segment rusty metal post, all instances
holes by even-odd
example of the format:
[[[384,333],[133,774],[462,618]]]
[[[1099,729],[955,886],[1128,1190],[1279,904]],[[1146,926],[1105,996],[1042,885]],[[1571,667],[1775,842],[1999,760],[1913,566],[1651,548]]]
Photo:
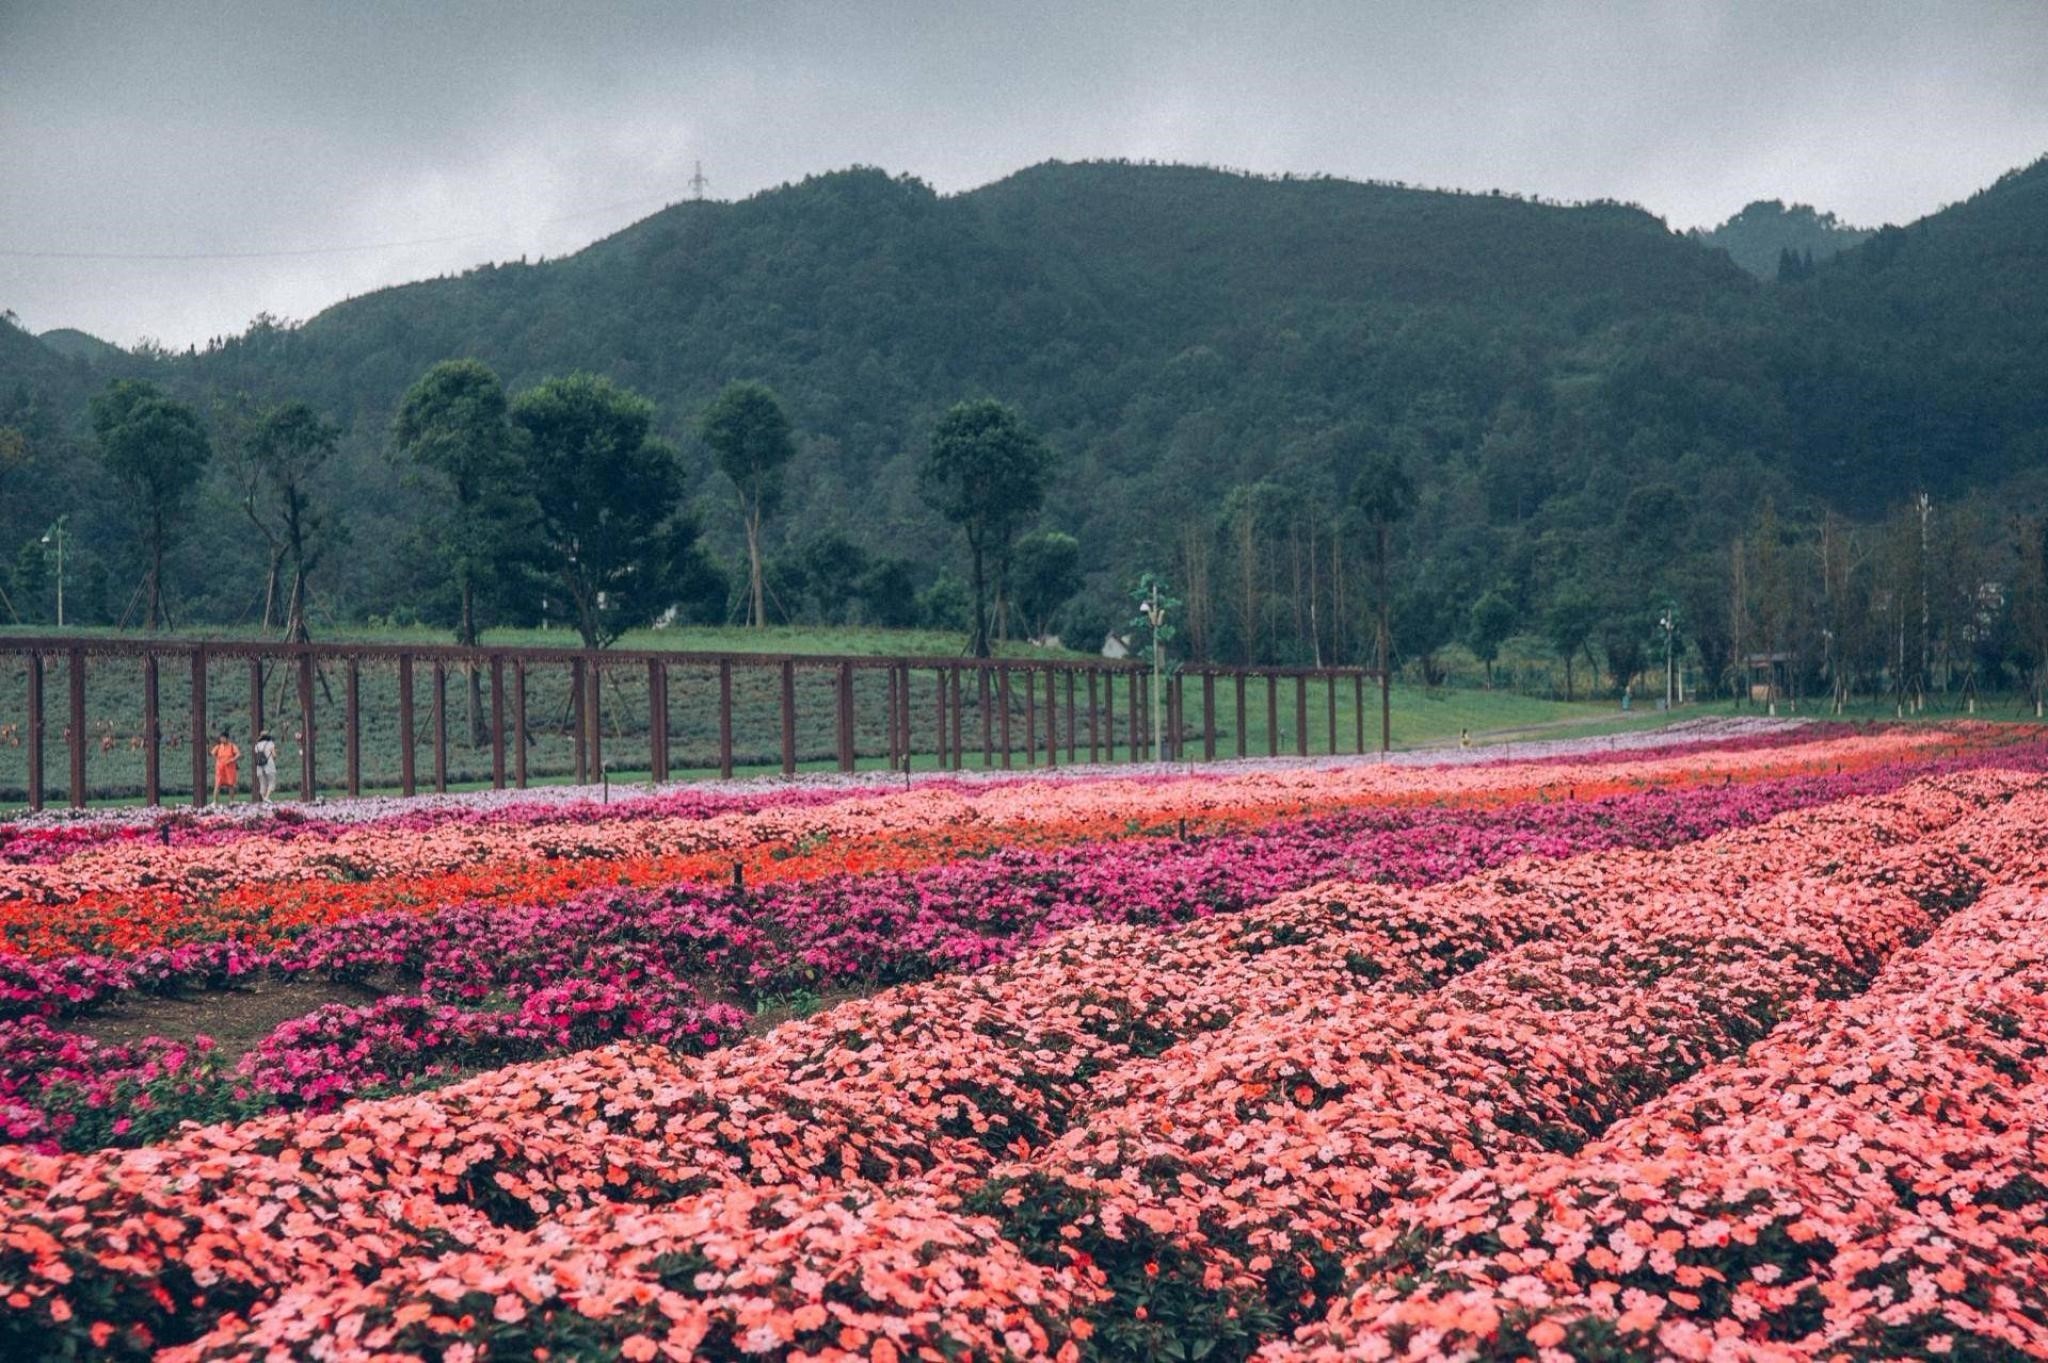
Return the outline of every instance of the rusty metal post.
[[[658,785],[668,781],[668,711],[666,693],[666,665],[663,661],[650,659],[647,664],[649,719],[650,770],[652,781]]]
[[[409,654],[402,654],[398,661],[400,776],[401,793],[408,798],[416,793],[416,730],[414,708],[413,659]]]
[[[68,712],[70,737],[69,746],[69,801],[72,808],[83,809],[86,802],[86,788],[85,675],[86,663],[84,649],[73,647],[67,653]]]
[[[143,723],[144,791],[146,803],[150,808],[161,804],[161,738],[159,708],[159,667],[157,655],[152,652],[144,655],[143,662],[144,714]]]
[[[718,765],[721,779],[731,779],[733,772],[733,676],[731,660],[721,658],[718,668],[719,699],[718,703],[719,753]]]
[[[360,796],[361,780],[360,665],[355,655],[346,659],[344,681],[344,705],[346,788],[351,798]]]
[[[493,654],[490,659],[492,768],[492,781],[494,790],[504,790],[507,779],[505,673],[502,655]]]
[[[191,801],[195,808],[203,807],[207,801],[207,667],[208,657],[205,644],[196,645],[191,656],[190,712],[193,782]]]
[[[794,662],[786,658],[781,664],[781,759],[782,771],[785,776],[794,776],[796,769],[796,750]]]
[[[1202,675],[1203,741],[1204,761],[1214,761],[1216,756],[1216,729],[1215,706],[1216,698],[1215,673],[1205,670]]]
[[[26,762],[27,766],[27,799],[30,810],[41,810],[44,806],[45,773],[44,768],[44,663],[40,653],[29,653],[26,666],[27,706]],[[195,761],[195,772],[203,761],[203,757]],[[203,751],[203,742],[198,746]]]
[[[446,666],[438,659],[433,663],[431,707],[434,787],[437,793],[446,793],[447,786]]]
[[[513,779],[517,788],[524,789],[528,783],[528,727],[525,665],[523,660],[515,659],[513,663]]]
[[[306,802],[314,801],[317,790],[316,743],[316,726],[314,702],[315,671],[311,648],[302,647],[298,655],[298,687],[302,740],[301,799]]]

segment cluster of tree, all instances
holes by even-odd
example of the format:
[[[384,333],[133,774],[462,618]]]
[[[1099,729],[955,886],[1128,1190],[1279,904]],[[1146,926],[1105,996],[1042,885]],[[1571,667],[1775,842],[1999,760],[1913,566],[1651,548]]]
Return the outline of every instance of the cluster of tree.
[[[871,170],[829,174],[734,204],[682,203],[563,261],[497,266],[351,300],[298,327],[261,319],[244,334],[184,356],[50,345],[0,324],[0,561],[16,559],[10,593],[25,616],[39,614],[40,536],[63,513],[75,537],[67,611],[78,620],[147,619],[145,577],[181,622],[289,624],[295,583],[314,578],[310,610],[343,619],[475,620],[461,582],[514,584],[489,619],[586,623],[662,575],[569,582],[560,563],[503,564],[465,538],[497,514],[450,513],[478,496],[556,496],[523,470],[463,489],[461,473],[393,457],[392,414],[442,356],[472,355],[504,378],[514,442],[530,438],[512,408],[578,370],[654,402],[640,435],[667,452],[665,528],[696,530],[671,603],[702,620],[943,624],[973,635],[1053,632],[1088,645],[1128,621],[1127,587],[1147,568],[1166,572],[1187,604],[1178,647],[1228,661],[1373,661],[1384,607],[1394,655],[1427,674],[1454,642],[1488,658],[1512,635],[1557,637],[1575,691],[1589,653],[1662,652],[1656,621],[1676,601],[1694,652],[1733,591],[1731,545],[1751,539],[1766,500],[1782,525],[1878,535],[1890,512],[1924,490],[1941,512],[1980,494],[2023,512],[2048,501],[2048,274],[2026,268],[2048,236],[2048,163],[1916,224],[1839,249],[1841,227],[1795,209],[1742,215],[1746,242],[1790,224],[1827,240],[1769,238],[1801,262],[1781,284],[1641,212],[1318,180],[1263,181],[1183,167],[1048,164],[958,197]],[[212,453],[168,506],[204,533],[174,534],[154,557],[92,413],[110,378],[143,382],[197,414]],[[296,427],[312,514],[295,532],[257,431],[285,402],[305,403],[325,427]],[[939,449],[1025,451],[1000,511],[968,512]],[[1377,520],[1356,490],[1367,467],[1398,469],[1413,494]],[[959,394],[996,392],[1014,401],[1013,422],[952,408]],[[560,525],[529,538],[559,560],[580,532]],[[1036,583],[1079,575],[1080,590],[1053,609]],[[454,542],[467,570],[424,551]],[[1071,545],[1032,538],[1046,525],[1072,534]]]

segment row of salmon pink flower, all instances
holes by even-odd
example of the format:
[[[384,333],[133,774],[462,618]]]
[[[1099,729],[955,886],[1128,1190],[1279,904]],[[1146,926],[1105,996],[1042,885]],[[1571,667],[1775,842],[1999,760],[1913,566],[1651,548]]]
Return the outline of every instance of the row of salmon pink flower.
[[[322,929],[279,951],[224,954],[221,944],[144,953],[129,976],[117,960],[0,961],[0,1004],[52,1018],[116,1000],[130,987],[213,986],[259,971],[395,977],[427,997],[328,1007],[276,1030],[237,1068],[224,1067],[211,1052],[159,1042],[104,1047],[41,1025],[0,1023],[0,1134],[13,1141],[57,1141],[72,1149],[158,1138],[181,1120],[246,1115],[273,1105],[322,1106],[355,1093],[437,1080],[452,1072],[615,1038],[675,1039],[692,1045],[737,1034],[731,1013],[710,1013],[678,976],[746,1000],[791,991],[864,987],[998,962],[1058,929],[1092,921],[1169,925],[1258,903],[1330,876],[1416,886],[1453,878],[1520,856],[1560,857],[1617,846],[1664,847],[1904,779],[1891,770],[1496,810],[1353,811],[1207,839],[1147,838],[1047,852],[1017,852],[925,872],[777,884],[749,894],[687,885],[656,894],[613,892],[554,907],[458,909],[430,917],[383,915]],[[588,979],[608,990],[615,1002],[561,1038],[502,1010],[545,985]],[[192,975],[172,973],[188,957]]]
[[[1562,1361],[1596,1351],[1693,1359],[2048,1356],[2048,1202],[2037,1139],[2048,1122],[2048,896],[2038,889],[1992,893],[1886,969],[1866,996],[1818,1005],[1732,1064],[1713,1068],[1632,1114],[1579,1153],[1522,1155],[1459,1175],[1430,1197],[1405,1202],[1364,1240],[1352,1293],[1292,1343],[1267,1350],[1269,1363],[1445,1357]]]
[[[2040,801],[2010,800],[2027,782],[1987,775],[1789,815],[1771,825],[1671,851],[1529,865],[1414,895],[1363,889],[1317,892],[1162,938],[1119,927],[1068,933],[1004,971],[929,984],[838,1009],[689,1066],[652,1052],[612,1050],[499,1072],[432,1095],[199,1132],[154,1150],[84,1158],[9,1157],[8,1262],[29,1319],[99,1332],[101,1346],[137,1349],[218,1328],[228,1357],[256,1330],[284,1352],[321,1333],[418,1358],[509,1338],[503,1315],[546,1321],[539,1338],[680,1349],[693,1331],[768,1326],[762,1349],[855,1347],[798,1320],[829,1280],[860,1306],[859,1344],[876,1321],[896,1321],[895,1341],[933,1344],[973,1322],[909,1312],[926,1287],[861,1297],[860,1264],[896,1248],[863,1237],[797,1269],[770,1252],[750,1295],[665,1278],[606,1237],[622,1201],[655,1204],[682,1260],[711,1251],[690,1227],[723,1226],[734,1197],[768,1210],[758,1229],[806,1225],[853,1189],[878,1184],[971,1243],[990,1227],[959,1199],[984,1194],[1018,1246],[1012,1284],[1086,1307],[1067,1330],[1112,1353],[1207,1322],[1261,1323],[1241,1275],[1281,1276],[1239,1242],[1261,1216],[1277,1236],[1330,1196],[1380,1197],[1369,1171],[1315,1183],[1305,1177],[1298,1126],[1331,1107],[1377,1118],[1347,1149],[1367,1155],[1448,1101],[1472,1122],[1502,1103],[1504,1137],[1576,1129],[1686,1069],[1822,981],[1847,986],[1977,874],[2025,862]],[[1570,1043],[1543,1062],[1550,1014],[1499,1030],[1493,1010],[1521,1006],[1531,969],[1575,991],[1586,966],[1642,977],[1668,965],[1699,988],[1643,983],[1649,1001],[1604,993],[1656,1060],[1647,1079]],[[1218,1217],[1184,1229],[1168,1196],[1130,1175],[1087,1180],[1084,1170],[1146,1099],[1171,1092],[1156,1121],[1161,1158],[1237,1160],[1247,1174],[1211,1190]],[[1362,1007],[1421,1020],[1416,1058],[1374,1056],[1385,1083],[1346,1071],[1344,1050],[1296,1064],[1288,1047]],[[1486,989],[1404,1005],[1386,991],[1428,989],[1530,938],[1550,945]],[[1748,891],[1754,942],[1712,936],[1721,898]],[[1669,920],[1692,942],[1722,943],[1701,976],[1653,932]],[[1765,881],[1834,888],[1790,897],[1795,954],[1766,945],[1787,914]],[[1214,1086],[1229,1126],[1262,1124],[1264,1144],[1203,1127],[1201,1102]],[[1415,1112],[1364,1107],[1364,1088],[1324,1093],[1346,1079],[1412,1098]],[[581,1254],[581,1284],[533,1277],[536,1265]],[[1554,1083],[1524,1092],[1504,1067],[1511,1054]],[[666,1323],[617,1307],[621,1291],[643,1306],[668,1291]],[[1574,1078],[1581,1061],[1618,1087],[1604,1099]],[[1188,954],[1181,974],[1147,959],[1144,943]],[[980,1175],[1004,1155],[1031,1157],[992,1185]],[[1258,1075],[1212,1067],[1247,1046]],[[1446,1069],[1468,1096],[1435,1097]],[[1597,956],[1560,954],[1590,931]],[[1438,1024],[1447,1008],[1472,1019],[1463,1030]],[[1058,1227],[1096,1238],[1076,1248]]]
[[[1261,1009],[1164,1056],[1108,1072],[1123,1084],[1018,1165],[979,1185],[976,1163],[945,1162],[913,1188],[941,1185],[941,1206],[964,1194],[971,1225],[990,1212],[1025,1260],[1052,1271],[1082,1309],[1080,1334],[1129,1355],[1221,1341],[1227,1357],[1321,1294],[1317,1280],[1344,1232],[1443,1147],[1431,1171],[1441,1175],[1490,1147],[1536,1149],[1544,1135],[1602,1123],[1769,1026],[1775,1015],[1820,990],[1853,988],[1932,917],[1890,880],[1902,864],[1896,845],[1852,834],[1819,850],[1835,867],[1826,885],[1793,874],[1753,881],[1732,916],[1688,886],[1634,887],[1593,908],[1590,931],[1513,949],[1442,990],[1405,1000],[1380,994],[1328,994],[1285,1015]],[[664,1314],[614,1310],[619,1296],[651,1286],[646,1268],[619,1254],[585,1260],[601,1290],[534,1280],[519,1294],[507,1269],[549,1262],[617,1214],[595,1204],[561,1216],[537,1193],[550,1224],[529,1231],[506,1213],[519,1204],[471,1201],[502,1227],[489,1248],[404,1257],[366,1286],[344,1279],[228,1321],[183,1357],[235,1360],[294,1355],[295,1342],[331,1326],[407,1357],[465,1344],[488,1350],[509,1343],[503,1315],[545,1319],[548,1336],[618,1346],[636,1336],[675,1357],[749,1318],[715,1300],[716,1274]],[[984,1028],[946,1035],[936,1065],[852,1065],[895,1088],[932,1089],[935,1136],[958,1130],[968,1151],[1034,1133],[966,1123],[942,1101],[950,1085],[966,1111],[996,1118],[1005,1106],[986,1097],[1003,1061],[972,1056]],[[794,1354],[845,1341],[807,1333],[795,1318],[798,1296],[750,1293],[755,1347]],[[753,1206],[761,1190],[724,1184],[667,1203],[668,1214],[717,1222],[730,1201]],[[782,1195],[789,1215],[832,1205],[834,1192]],[[1048,1047],[1017,1035],[1009,1062]],[[1365,1178],[1315,1178],[1316,1160]],[[1346,1133],[1334,1110],[1367,1119]],[[844,1259],[823,1274],[844,1279]]]
[[[342,805],[225,807],[207,811],[173,809],[141,815],[132,810],[92,815],[48,814],[17,822],[0,822],[0,864],[49,864],[105,843],[161,844],[166,828],[179,845],[217,846],[252,838],[281,838],[304,843],[327,841],[364,824],[415,834],[452,825],[530,827],[554,823],[708,817],[788,805],[814,806],[873,797],[875,786],[837,782],[655,790],[622,789],[602,802],[583,789],[542,787],[490,796],[355,800]],[[1722,752],[1759,751],[1856,732],[1851,726],[1817,722],[1716,720],[1647,733],[1524,745],[1510,756],[1480,758],[1480,766],[1561,764],[1623,756],[1636,761],[1664,758],[1709,747]],[[1132,779],[1113,768],[1080,767],[1061,772],[975,773],[966,778],[984,788],[1027,782],[1042,788],[1049,780]]]
[[[1980,729],[1952,732],[1900,730],[1833,738],[1766,752],[1700,752],[1637,764],[1415,769],[1364,765],[1179,778],[1097,779],[973,787],[950,782],[817,807],[775,807],[747,813],[517,828],[454,827],[413,834],[363,824],[310,849],[265,838],[206,848],[140,849],[123,843],[50,865],[0,867],[0,936],[31,957],[132,951],[225,937],[266,945],[319,925],[382,908],[419,914],[471,901],[552,902],[598,886],[657,885],[742,873],[751,885],[855,870],[912,869],[1008,846],[1059,846],[1143,828],[1186,824],[1199,831],[1256,825],[1286,814],[1347,807],[1452,804],[1498,805],[1530,798],[1590,798],[1657,785],[1687,785],[1872,768],[1914,756],[1995,747]]]

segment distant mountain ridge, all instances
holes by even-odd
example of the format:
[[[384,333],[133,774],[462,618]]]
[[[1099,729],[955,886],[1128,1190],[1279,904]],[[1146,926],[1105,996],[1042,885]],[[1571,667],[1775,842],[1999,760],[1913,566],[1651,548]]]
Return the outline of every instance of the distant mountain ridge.
[[[1823,212],[1803,203],[1788,206],[1778,199],[1754,201],[1712,230],[1693,229],[1689,235],[1709,246],[1725,250],[1738,265],[1759,279],[1776,280],[1784,273],[1800,274],[1872,237],[1874,230],[1843,225],[1832,212]]]
[[[954,557],[953,534],[922,505],[914,476],[925,430],[948,403],[982,392],[1016,403],[1062,455],[1045,521],[1078,535],[1103,610],[1137,569],[1171,563],[1234,490],[1268,481],[1301,506],[1340,510],[1361,449],[1393,449],[1414,472],[1422,495],[1410,555],[1445,591],[1469,600],[1505,574],[1535,583],[1602,572],[1600,546],[1621,530],[1634,490],[1663,489],[1683,507],[1662,561],[1677,576],[1721,553],[1761,501],[1873,514],[1922,485],[1945,497],[2035,484],[2048,451],[2041,267],[2048,231],[2042,162],[1912,227],[1887,229],[1816,261],[1812,277],[1765,283],[1718,243],[1621,204],[1571,206],[1317,178],[1258,178],[1192,167],[1049,162],[957,196],[870,167],[831,172],[731,203],[680,202],[564,259],[489,266],[354,297],[293,328],[266,323],[193,356],[99,355],[90,369],[19,333],[41,360],[0,338],[0,425],[37,421],[39,497],[90,503],[93,468],[80,443],[84,397],[111,374],[148,374],[200,403],[304,397],[346,429],[338,485],[379,514],[350,519],[351,552],[330,571],[334,600],[364,614],[419,595],[419,570],[407,556],[416,498],[388,454],[390,414],[406,385],[442,357],[477,356],[518,389],[548,375],[589,368],[647,393],[682,449],[712,547],[735,548],[731,495],[689,433],[695,412],[730,378],[761,378],[782,392],[802,439],[771,545],[787,563],[825,534],[910,561],[923,582]],[[230,542],[192,565],[195,608],[235,618],[254,546]],[[1823,213],[1768,204],[1749,226],[1853,234]],[[85,534],[121,554],[118,508],[105,507]],[[0,510],[0,559],[34,516]],[[231,518],[232,489],[211,493]]]

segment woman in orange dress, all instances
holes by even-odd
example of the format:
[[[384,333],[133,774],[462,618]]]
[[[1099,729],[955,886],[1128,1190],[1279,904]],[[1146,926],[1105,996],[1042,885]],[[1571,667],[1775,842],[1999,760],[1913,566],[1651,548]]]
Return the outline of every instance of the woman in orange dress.
[[[238,761],[241,750],[234,743],[227,731],[222,731],[210,751],[214,762],[214,778],[212,796],[214,803],[231,803],[238,783]]]

